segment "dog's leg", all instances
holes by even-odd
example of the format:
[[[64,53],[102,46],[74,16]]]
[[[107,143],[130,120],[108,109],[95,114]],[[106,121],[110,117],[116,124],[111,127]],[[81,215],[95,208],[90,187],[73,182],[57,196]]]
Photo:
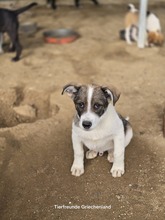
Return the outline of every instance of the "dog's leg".
[[[0,53],[1,55],[4,51],[3,50],[3,33],[0,32]]]
[[[125,172],[124,169],[124,158],[125,148],[124,144],[125,144],[124,132],[121,132],[124,134],[121,134],[115,137],[114,140],[114,160],[113,165],[111,169],[112,176],[115,177],[121,177],[124,173]]]
[[[84,172],[84,151],[82,142],[81,142],[77,136],[78,135],[72,134],[73,149],[74,151],[74,160],[73,164],[71,168],[71,171],[72,175],[77,176],[79,176],[83,174]]]
[[[8,33],[8,34],[11,40],[12,44],[16,51],[16,55],[13,59],[12,57],[12,61],[16,62],[17,61],[21,58],[20,57],[22,51],[22,47],[19,41],[19,37],[17,31],[18,30],[13,30],[15,31],[11,30],[13,31]]]
[[[55,9],[57,8],[56,4],[56,0],[51,0],[51,5],[52,9],[56,10]]]
[[[9,52],[14,52],[16,50],[14,44],[11,43],[9,47],[9,51],[8,49]]]
[[[126,41],[128,44],[132,44],[130,37],[130,27],[127,27],[125,30],[125,37]]]
[[[98,152],[92,150],[88,150],[86,153],[86,158],[89,159],[94,159],[96,156],[97,158]]]
[[[22,49],[22,48],[21,44],[20,44],[18,39],[17,39],[14,45],[15,45],[16,51],[16,55],[13,59],[12,57],[12,61],[16,62],[17,61],[19,60],[21,55]]]
[[[47,6],[50,7],[55,10],[57,8],[56,4],[56,0],[47,0]]]
[[[92,1],[95,5],[99,5],[98,1],[96,0],[92,0]]]
[[[115,162],[114,161],[114,150],[112,149],[108,151],[108,155],[107,160],[111,163]]]
[[[133,27],[132,30],[132,36],[133,40],[137,42],[138,38],[138,31],[137,27]]]
[[[78,8],[80,6],[79,1],[81,0],[75,0],[75,6]]]

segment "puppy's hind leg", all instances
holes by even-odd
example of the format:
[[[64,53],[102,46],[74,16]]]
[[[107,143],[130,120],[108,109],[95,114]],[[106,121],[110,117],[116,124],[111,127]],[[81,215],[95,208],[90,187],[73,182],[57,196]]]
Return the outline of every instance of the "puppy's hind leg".
[[[126,133],[125,138],[125,147],[129,144],[133,136],[133,131],[131,126],[129,125],[128,124]]]
[[[16,55],[13,59],[12,57],[12,61],[16,62],[17,61],[19,60],[21,55],[22,49],[22,47],[19,41],[19,37],[17,31],[13,31],[13,32],[8,33],[11,39],[13,49],[14,47],[16,51]]]
[[[111,163],[115,162],[114,161],[114,150],[112,149],[108,151],[108,155],[107,160]]]
[[[93,159],[97,157],[98,153],[98,152],[92,150],[88,150],[86,153],[86,158],[89,159]]]
[[[130,28],[132,27],[127,27],[125,30],[125,38],[127,43],[131,45],[132,43],[130,37]]]
[[[15,61],[19,61],[21,55],[22,49],[22,47],[20,43],[19,44],[19,40],[16,40],[15,45],[16,51],[16,55],[13,59],[12,57],[12,61],[17,62]]]
[[[137,27],[133,26],[135,27],[132,27],[132,35],[131,33],[133,40],[137,42],[138,38],[138,31]]]

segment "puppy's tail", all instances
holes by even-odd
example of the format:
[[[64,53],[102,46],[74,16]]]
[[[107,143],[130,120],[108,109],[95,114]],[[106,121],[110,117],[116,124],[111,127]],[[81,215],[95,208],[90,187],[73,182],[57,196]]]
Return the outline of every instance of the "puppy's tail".
[[[38,5],[38,4],[34,2],[35,3],[32,3],[26,6],[16,10],[14,12],[18,15],[24,12],[34,6]]]
[[[128,11],[132,12],[133,13],[137,12],[138,10],[138,8],[137,10],[133,4],[128,4]]]

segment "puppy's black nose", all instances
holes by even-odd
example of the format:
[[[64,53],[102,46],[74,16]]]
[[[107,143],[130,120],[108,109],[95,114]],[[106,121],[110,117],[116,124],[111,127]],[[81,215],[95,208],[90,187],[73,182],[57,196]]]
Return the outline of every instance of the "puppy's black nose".
[[[89,121],[83,121],[82,125],[85,129],[89,129],[92,125],[93,124]]]

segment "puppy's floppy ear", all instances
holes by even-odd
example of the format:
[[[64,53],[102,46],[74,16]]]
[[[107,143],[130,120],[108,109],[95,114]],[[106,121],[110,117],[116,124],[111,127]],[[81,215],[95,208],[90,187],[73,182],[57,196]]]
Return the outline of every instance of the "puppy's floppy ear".
[[[115,104],[118,100],[120,96],[120,92],[113,86],[109,86],[107,87],[102,87],[102,91],[104,92],[106,98],[112,100],[114,106]]]
[[[73,84],[68,84],[63,87],[62,96],[64,93],[68,93],[66,94],[71,97],[73,100],[76,94],[80,88],[81,87]]]

